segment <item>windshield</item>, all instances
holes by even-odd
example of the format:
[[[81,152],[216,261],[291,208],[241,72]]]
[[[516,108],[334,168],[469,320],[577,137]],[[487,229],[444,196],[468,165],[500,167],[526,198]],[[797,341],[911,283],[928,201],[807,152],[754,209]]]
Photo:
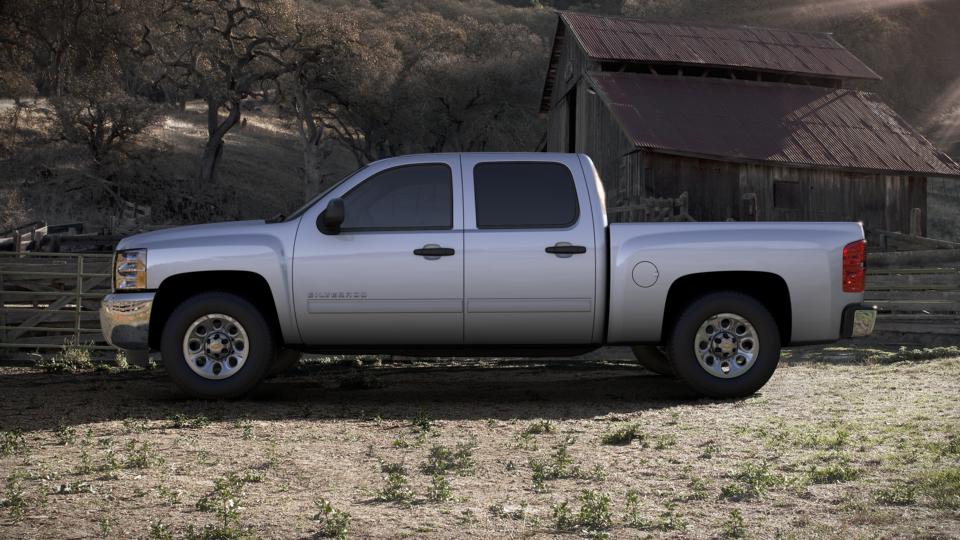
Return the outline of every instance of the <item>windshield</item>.
[[[348,174],[322,191],[289,215],[284,221],[291,221],[297,219],[310,208],[319,200],[332,190],[362,171],[368,166],[366,164],[358,169]]]

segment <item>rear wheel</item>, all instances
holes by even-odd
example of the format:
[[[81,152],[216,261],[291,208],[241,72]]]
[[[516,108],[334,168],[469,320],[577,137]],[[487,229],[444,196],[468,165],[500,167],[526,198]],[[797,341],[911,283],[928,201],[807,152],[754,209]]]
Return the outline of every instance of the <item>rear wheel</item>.
[[[239,397],[247,393],[263,380],[272,366],[277,353],[277,345],[269,324],[257,308],[244,298],[227,292],[210,292],[196,295],[187,299],[172,312],[163,329],[161,340],[161,353],[166,370],[181,389],[194,397],[214,399]]]
[[[775,320],[763,304],[746,294],[731,292],[718,292],[704,296],[690,304],[677,319],[668,341],[668,351],[675,372],[686,384],[699,393],[709,397],[722,398],[742,397],[755,393],[768,381],[777,367],[781,347],[779,330]]]
[[[631,347],[636,358],[641,365],[652,372],[662,375],[673,376],[674,374],[669,358],[657,347],[652,345],[639,345]]]

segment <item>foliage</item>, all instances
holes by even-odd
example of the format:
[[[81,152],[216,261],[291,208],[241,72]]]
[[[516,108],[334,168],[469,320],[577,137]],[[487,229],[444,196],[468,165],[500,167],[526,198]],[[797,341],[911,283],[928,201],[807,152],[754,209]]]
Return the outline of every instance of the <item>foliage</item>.
[[[612,527],[613,521],[610,505],[610,498],[608,494],[597,492],[593,490],[582,490],[576,500],[581,505],[575,513],[567,500],[552,507],[555,528],[560,531],[567,531],[580,530],[587,535],[597,538],[607,538],[607,530]]]
[[[313,520],[318,522],[318,528],[316,536],[323,538],[334,538],[341,540],[346,539],[351,515],[348,513],[335,509],[330,501],[322,498],[315,501],[315,505],[319,511],[314,515]]]
[[[52,99],[64,138],[69,141],[85,145],[96,163],[101,163],[109,154],[156,122],[161,110],[144,98],[126,93],[113,81],[118,77],[108,69],[97,69],[70,83],[70,93]]]
[[[93,369],[94,365],[91,359],[91,352],[89,347],[82,344],[79,344],[72,340],[68,340],[60,351],[52,355],[40,356],[35,362],[36,367],[48,373],[74,373],[78,371]]]
[[[421,467],[422,472],[433,475],[440,474],[444,474],[450,471],[455,471],[461,474],[468,472],[474,467],[473,452],[476,447],[476,443],[472,442],[465,443],[457,443],[454,449],[441,445],[434,445],[430,450],[426,460]]]
[[[632,422],[630,423],[623,423],[612,426],[602,437],[601,442],[607,445],[630,445],[634,440],[638,440],[643,444],[645,440],[645,435],[642,431],[638,423]]]

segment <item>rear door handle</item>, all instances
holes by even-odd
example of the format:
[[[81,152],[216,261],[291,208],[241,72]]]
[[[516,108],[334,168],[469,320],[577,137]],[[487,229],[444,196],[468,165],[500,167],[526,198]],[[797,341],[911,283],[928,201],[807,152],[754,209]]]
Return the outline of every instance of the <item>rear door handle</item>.
[[[586,253],[587,250],[585,246],[571,245],[564,243],[558,243],[557,245],[551,246],[545,248],[546,253],[554,254],[560,256],[569,256],[575,254],[581,254]]]
[[[451,256],[455,255],[455,250],[451,248],[447,248],[441,247],[435,244],[429,244],[414,250],[413,255],[422,256],[430,260],[434,260],[446,256]]]

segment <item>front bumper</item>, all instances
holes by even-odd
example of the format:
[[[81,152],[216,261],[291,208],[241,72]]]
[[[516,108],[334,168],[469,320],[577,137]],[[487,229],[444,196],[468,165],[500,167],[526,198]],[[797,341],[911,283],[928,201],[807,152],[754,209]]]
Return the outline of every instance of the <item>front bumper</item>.
[[[863,304],[853,304],[846,307],[843,312],[841,328],[841,338],[848,338],[865,337],[871,335],[874,329],[877,316],[877,311],[875,306]]]
[[[145,293],[127,293],[107,295],[101,302],[100,315],[101,328],[106,341],[110,344],[119,348],[133,350],[149,350],[149,326],[152,304],[156,293],[149,292]]]

